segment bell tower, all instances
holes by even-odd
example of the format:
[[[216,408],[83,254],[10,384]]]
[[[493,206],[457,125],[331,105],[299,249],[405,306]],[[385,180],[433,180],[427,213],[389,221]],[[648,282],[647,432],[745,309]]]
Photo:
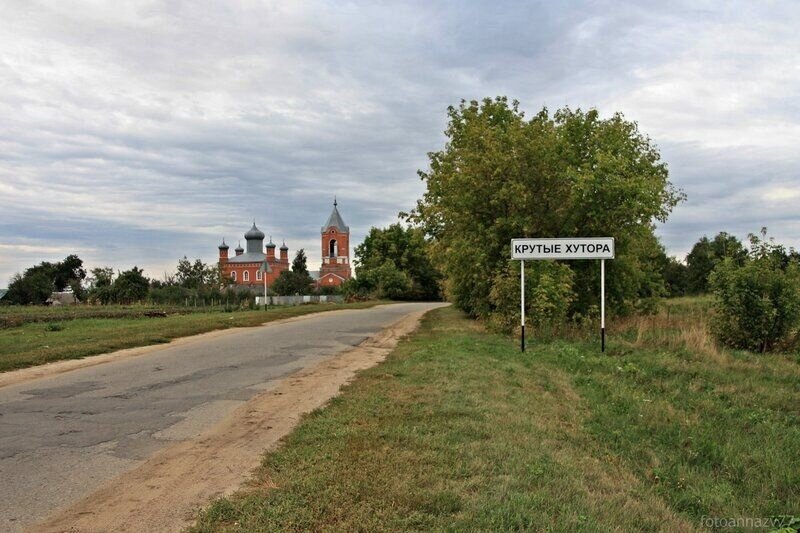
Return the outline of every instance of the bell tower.
[[[333,210],[326,223],[321,229],[322,262],[318,284],[322,287],[328,286],[335,287],[351,277],[351,273],[349,249],[349,228],[344,222],[338,210],[338,203],[335,197],[333,204]]]

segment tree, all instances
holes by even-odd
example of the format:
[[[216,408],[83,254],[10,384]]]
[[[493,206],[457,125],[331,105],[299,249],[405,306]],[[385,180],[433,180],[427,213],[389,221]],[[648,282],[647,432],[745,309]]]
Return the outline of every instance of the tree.
[[[386,281],[385,276],[390,275],[399,279],[386,265],[387,261],[391,262],[396,270],[408,279],[407,288],[401,292],[392,289],[393,298],[424,300],[437,300],[441,298],[440,283],[441,275],[433,265],[428,254],[428,244],[425,239],[423,231],[419,228],[409,227],[397,223],[383,229],[372,227],[364,242],[355,248],[356,278],[366,281],[362,285],[364,290],[370,292],[378,290],[380,284]]]
[[[309,273],[307,267],[307,260],[304,249],[298,249],[292,263],[291,271],[283,271],[275,281],[272,286],[272,290],[279,295],[286,295],[305,294],[309,292],[314,282]]]
[[[76,298],[82,299],[83,294],[81,282],[86,276],[82,261],[77,255],[69,255],[62,261],[56,263],[44,262],[26,269],[23,275],[18,274],[13,277],[9,285],[9,290],[4,300],[16,304],[44,304],[54,291],[62,291],[71,286]]]
[[[766,238],[766,227],[760,237],[751,234],[749,261],[739,262],[732,257],[726,257],[716,265],[709,279],[711,289],[716,298],[711,330],[719,341],[728,346],[762,352],[787,347],[800,324],[800,267],[796,261],[791,261],[784,266],[785,249]]]
[[[391,259],[386,259],[382,265],[374,269],[369,271],[367,279],[375,290],[375,294],[378,298],[387,299],[400,299],[408,295],[412,287],[412,283],[411,279],[407,273],[399,269]]]
[[[429,154],[430,168],[419,173],[427,190],[408,219],[420,226],[431,240],[431,256],[444,275],[446,294],[457,306],[475,316],[487,317],[494,312],[502,312],[489,296],[499,274],[510,268],[510,240],[516,237],[573,237],[606,235],[615,237],[617,260],[607,263],[609,308],[622,312],[636,308],[640,301],[664,292],[657,261],[658,243],[654,236],[653,222],[665,221],[674,206],[685,197],[669,183],[667,168],[650,140],[620,114],[601,120],[597,111],[562,109],[551,115],[545,108],[529,120],[516,103],[500,97],[465,103],[448,109],[447,141],[443,149]],[[599,274],[596,262],[567,262],[574,274],[571,313],[586,313],[596,305]]]
[[[23,305],[29,304],[40,305],[44,304],[54,290],[54,285],[51,277],[41,270],[35,270],[29,269],[24,275],[16,274],[11,279],[8,291],[4,297],[4,301],[12,304]]]
[[[73,254],[68,256],[62,261],[53,265],[53,280],[56,291],[62,291],[69,286],[74,288],[76,282],[83,281],[86,277],[86,272],[83,266],[83,261],[76,255]]]
[[[689,293],[689,286],[688,267],[673,256],[665,259],[662,274],[665,282],[665,286],[667,295],[672,297],[683,296]]]
[[[117,299],[113,285],[114,279],[114,270],[110,267],[95,267],[90,273],[88,295],[89,301],[106,305],[112,303]]]
[[[717,264],[726,258],[730,258],[739,265],[746,260],[748,255],[742,243],[736,237],[725,232],[720,232],[711,241],[707,236],[703,236],[693,247],[686,259],[689,291],[696,294],[708,292],[709,287],[708,282],[709,275]]]
[[[182,287],[190,289],[202,289],[218,282],[218,266],[210,266],[204,263],[201,259],[197,259],[192,263],[185,256],[178,261],[175,281]]]
[[[143,270],[135,266],[130,270],[121,272],[113,283],[113,287],[116,300],[120,303],[134,303],[144,300],[147,296],[149,289],[149,281],[143,274]]]

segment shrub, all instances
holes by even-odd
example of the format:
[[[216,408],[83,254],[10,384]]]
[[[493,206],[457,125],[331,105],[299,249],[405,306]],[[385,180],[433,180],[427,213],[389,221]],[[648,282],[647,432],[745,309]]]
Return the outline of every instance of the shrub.
[[[399,269],[391,259],[387,259],[383,264],[370,272],[367,277],[375,288],[377,296],[382,299],[401,299],[412,289],[412,282],[407,273]]]
[[[573,289],[574,275],[572,271],[567,265],[553,262],[533,261],[526,264],[526,322],[535,327],[556,324],[566,320],[574,295]],[[488,316],[488,322],[491,328],[503,332],[511,332],[520,322],[520,261],[514,261],[498,275],[494,277],[489,297],[495,310]]]
[[[719,342],[730,347],[762,352],[788,348],[800,322],[800,268],[795,261],[784,265],[773,251],[778,247],[765,239],[763,230],[761,239],[751,235],[751,245],[750,259],[742,264],[730,258],[718,264],[709,278],[711,288],[716,298],[715,307],[716,312],[712,320],[712,332]]]

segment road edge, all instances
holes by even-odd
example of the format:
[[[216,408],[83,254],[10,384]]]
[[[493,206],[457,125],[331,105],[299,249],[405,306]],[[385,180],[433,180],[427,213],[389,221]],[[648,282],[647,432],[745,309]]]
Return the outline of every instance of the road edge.
[[[11,386],[57,375],[75,370],[103,364],[125,358],[145,355],[165,349],[194,343],[210,339],[234,334],[242,331],[288,323],[312,318],[327,314],[370,310],[381,305],[392,305],[392,303],[378,303],[374,306],[358,309],[334,309],[316,312],[293,317],[274,320],[251,326],[240,326],[222,329],[216,329],[194,335],[173,338],[169,342],[122,349],[106,353],[87,356],[75,359],[67,359],[0,373],[0,389]]]
[[[282,380],[274,387],[253,397],[201,436],[163,448],[137,467],[114,478],[100,488],[31,527],[29,531],[45,532],[156,531],[177,531],[189,526],[196,520],[197,512],[217,498],[231,494],[241,487],[259,465],[264,453],[274,449],[283,437],[292,431],[305,414],[323,406],[361,371],[382,362],[395,348],[401,339],[415,331],[426,313],[447,303],[407,314],[353,349],[346,350]]]

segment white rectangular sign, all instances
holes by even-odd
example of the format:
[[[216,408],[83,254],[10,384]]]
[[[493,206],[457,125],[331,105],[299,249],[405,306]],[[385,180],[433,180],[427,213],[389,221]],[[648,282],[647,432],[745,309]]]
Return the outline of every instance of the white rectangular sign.
[[[513,239],[511,245],[512,259],[523,260],[536,260],[557,259],[561,260],[578,259],[613,259],[615,255],[614,237],[597,237],[595,238],[547,238]]]

